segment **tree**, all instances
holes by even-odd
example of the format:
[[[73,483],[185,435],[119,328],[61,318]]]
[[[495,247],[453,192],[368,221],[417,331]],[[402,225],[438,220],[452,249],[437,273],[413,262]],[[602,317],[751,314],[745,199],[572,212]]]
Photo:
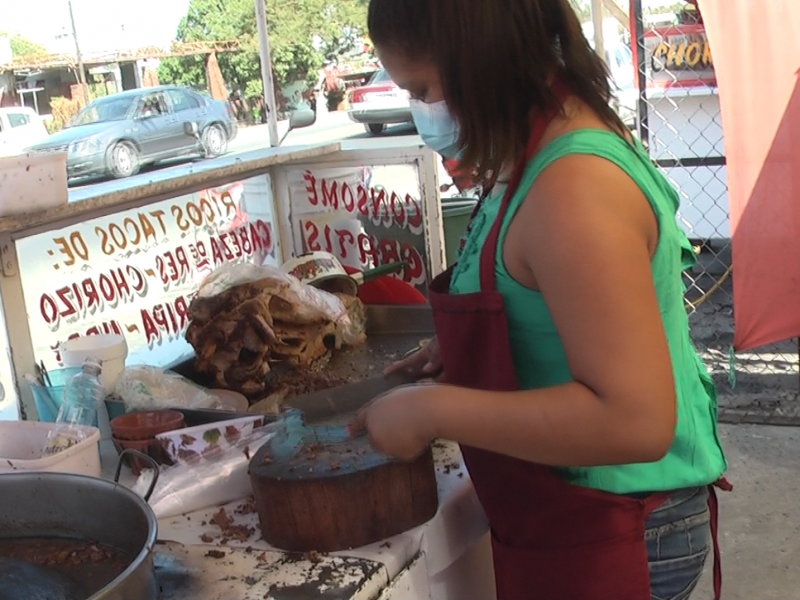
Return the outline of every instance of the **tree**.
[[[14,57],[37,54],[44,54],[47,52],[45,46],[40,43],[34,41],[19,34],[11,34],[0,32],[0,36],[4,36],[8,37],[12,53]]]
[[[324,58],[314,45],[315,36],[322,41],[322,48],[338,47],[349,32],[365,30],[366,6],[363,0],[267,0],[267,10],[273,66],[277,84],[280,88],[295,81],[314,80]],[[188,11],[179,24],[176,36],[177,41],[237,40],[241,51],[220,53],[218,59],[221,71],[229,87],[246,92],[260,88],[260,62],[254,0],[190,0]],[[205,87],[204,60],[202,56],[164,58],[159,68],[159,80],[196,87]]]
[[[570,0],[570,3],[578,16],[582,24],[583,23],[589,22],[592,20],[592,16],[591,5],[589,0]]]

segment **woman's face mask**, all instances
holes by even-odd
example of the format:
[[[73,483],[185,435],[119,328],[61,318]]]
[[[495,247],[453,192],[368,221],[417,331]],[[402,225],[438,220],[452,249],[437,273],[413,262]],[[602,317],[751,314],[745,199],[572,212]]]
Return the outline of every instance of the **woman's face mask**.
[[[446,158],[458,158],[461,151],[459,144],[459,128],[457,123],[450,113],[445,101],[426,103],[420,100],[410,99],[410,106],[414,123],[420,136],[425,144]]]

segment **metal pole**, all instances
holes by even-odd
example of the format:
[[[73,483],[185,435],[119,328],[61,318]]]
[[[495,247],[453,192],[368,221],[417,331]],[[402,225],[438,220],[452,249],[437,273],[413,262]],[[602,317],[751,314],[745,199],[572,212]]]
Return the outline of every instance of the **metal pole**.
[[[633,23],[633,37],[636,45],[637,81],[639,96],[637,104],[637,126],[640,139],[645,146],[649,148],[648,106],[647,99],[647,60],[644,39],[644,25],[642,5],[642,0],[630,0],[631,19]]]
[[[85,91],[86,81],[82,56],[79,45],[75,22],[71,0],[67,0],[73,38],[75,46],[79,82],[84,88],[84,95]]]
[[[592,18],[594,33],[594,41],[595,51],[604,62],[605,60],[604,41],[603,18],[603,0],[592,0],[591,5]]]
[[[277,113],[275,103],[275,95],[268,32],[265,0],[255,0],[255,10],[259,41],[262,82],[265,108],[267,112],[267,119],[269,132],[270,146],[275,147],[279,145],[279,140],[277,124]]]

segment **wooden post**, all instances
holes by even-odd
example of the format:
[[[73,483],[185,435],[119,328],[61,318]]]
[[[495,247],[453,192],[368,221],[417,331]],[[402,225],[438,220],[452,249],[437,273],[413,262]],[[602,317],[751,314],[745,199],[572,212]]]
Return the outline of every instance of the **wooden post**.
[[[594,33],[594,41],[595,51],[605,62],[605,57],[603,33],[603,0],[592,0],[591,8]]]
[[[279,140],[277,124],[277,115],[276,98],[272,73],[272,67],[268,33],[267,18],[265,0],[255,0],[255,9],[260,49],[261,71],[265,110],[268,112],[267,119],[269,131],[270,144],[273,148],[279,145]]]
[[[86,85],[84,66],[78,40],[77,33],[71,0],[68,0],[68,8],[70,19],[72,32],[76,53],[76,57],[78,73],[78,80],[81,85],[85,87]]]
[[[603,6],[618,22],[625,30],[630,31],[630,21],[629,17],[621,7],[617,4],[615,0],[603,0]]]

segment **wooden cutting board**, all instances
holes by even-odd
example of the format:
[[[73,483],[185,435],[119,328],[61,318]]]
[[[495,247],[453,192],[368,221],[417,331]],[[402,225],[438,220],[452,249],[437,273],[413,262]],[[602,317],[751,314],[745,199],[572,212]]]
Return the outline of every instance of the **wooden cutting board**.
[[[331,552],[364,546],[399,534],[420,525],[433,517],[438,509],[438,493],[432,452],[430,448],[412,462],[399,461],[377,452],[365,436],[341,441],[306,444],[291,458],[275,458],[269,444],[262,447],[251,460],[249,470],[263,538],[270,544],[281,549],[298,552]]]

